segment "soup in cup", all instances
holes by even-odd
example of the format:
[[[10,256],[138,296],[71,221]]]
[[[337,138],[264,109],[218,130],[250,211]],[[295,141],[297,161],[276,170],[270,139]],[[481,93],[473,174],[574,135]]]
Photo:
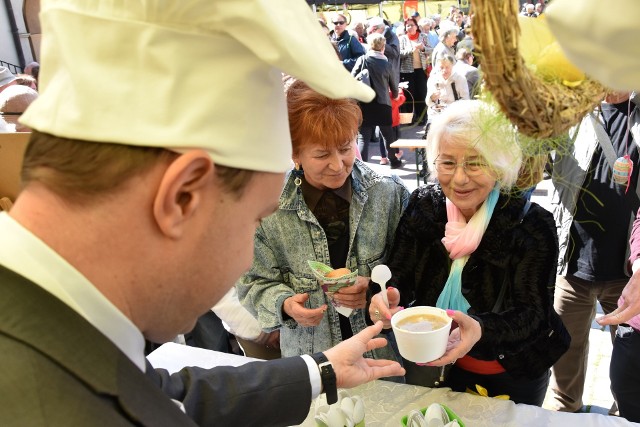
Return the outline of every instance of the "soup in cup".
[[[416,363],[426,363],[439,358],[445,353],[452,321],[443,309],[427,306],[416,306],[400,311],[393,315],[391,323],[397,343],[399,351],[403,358]]]

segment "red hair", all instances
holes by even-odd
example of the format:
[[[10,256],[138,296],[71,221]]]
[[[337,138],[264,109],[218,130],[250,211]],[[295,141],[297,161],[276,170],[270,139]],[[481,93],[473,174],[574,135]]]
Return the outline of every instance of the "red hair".
[[[298,154],[303,147],[318,144],[327,149],[339,148],[356,137],[362,119],[362,115],[359,105],[352,99],[333,99],[323,96],[312,89],[302,81],[297,80],[288,88],[287,93],[288,114],[293,153],[294,155]]]

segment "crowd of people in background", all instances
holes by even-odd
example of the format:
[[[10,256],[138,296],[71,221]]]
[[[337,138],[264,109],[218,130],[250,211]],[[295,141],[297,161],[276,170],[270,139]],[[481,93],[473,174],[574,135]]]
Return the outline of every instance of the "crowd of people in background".
[[[481,81],[477,60],[473,54],[474,48],[471,17],[454,5],[444,18],[438,13],[424,18],[416,11],[402,21],[392,23],[378,16],[350,22],[345,14],[336,14],[331,22],[320,16],[319,23],[334,46],[346,69],[352,71],[358,59],[371,49],[371,35],[375,33],[383,34],[386,41],[384,54],[392,69],[392,80],[398,83],[391,84],[390,99],[386,97],[384,88],[376,89],[381,79],[376,79],[371,85],[378,94],[373,103],[388,105],[398,101],[396,88],[400,82],[404,88],[403,94],[407,101],[399,108],[402,113],[412,114],[411,124],[419,128],[415,130],[426,137],[429,127],[429,115],[438,113],[453,101],[472,98],[478,94]],[[375,132],[371,131],[370,124],[360,130],[358,147],[364,161],[368,161],[367,143],[379,141],[381,152],[380,164],[394,168],[401,167],[401,154],[389,155],[389,145],[398,139],[380,128]],[[428,80],[438,80],[438,91],[448,90],[451,100],[446,97],[438,101],[429,90]],[[387,123],[389,112],[384,112],[383,123]],[[359,66],[352,74],[356,75],[362,70]],[[361,103],[364,112],[370,108]],[[462,64],[455,66],[460,57]]]

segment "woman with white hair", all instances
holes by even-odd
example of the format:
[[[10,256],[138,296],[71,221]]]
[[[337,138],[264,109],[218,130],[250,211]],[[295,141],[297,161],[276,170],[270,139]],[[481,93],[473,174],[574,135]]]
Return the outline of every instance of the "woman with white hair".
[[[482,335],[465,356],[458,359],[444,378],[434,383],[434,368],[405,361],[407,383],[426,386],[443,385],[461,392],[484,388],[489,396],[506,395],[515,402],[541,406],[549,380],[549,368],[568,348],[570,337],[553,307],[553,297],[558,247],[556,228],[552,215],[540,206],[510,194],[523,160],[512,126],[496,119],[498,113],[480,101],[460,101],[452,105],[434,121],[428,140],[428,165],[438,182],[415,190],[398,226],[388,262],[393,276],[388,285],[396,288],[387,293],[391,309],[387,309],[380,294],[373,296],[369,311],[374,320],[376,311],[383,318],[402,307],[426,305],[461,311],[476,319],[481,325]],[[444,374],[435,369],[435,377]]]

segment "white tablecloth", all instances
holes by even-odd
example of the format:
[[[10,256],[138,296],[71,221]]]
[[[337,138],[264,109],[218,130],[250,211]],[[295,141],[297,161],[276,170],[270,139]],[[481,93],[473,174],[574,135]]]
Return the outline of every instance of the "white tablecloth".
[[[640,426],[640,424],[631,423],[622,418],[595,414],[577,414],[556,412],[529,405],[515,404],[510,401],[474,396],[470,394],[453,392],[449,389],[437,389],[393,383],[385,381],[375,381],[349,390],[350,395],[359,395],[363,397],[366,410],[365,422],[367,427],[389,426],[400,426],[402,417],[408,414],[410,410],[423,408],[434,402],[446,404],[461,417],[467,427],[501,426],[526,427],[541,427],[545,426],[560,427],[589,427],[602,426],[607,427]],[[153,366],[175,372],[185,366],[198,366],[208,368],[216,366],[238,366],[254,359],[171,343],[167,343],[150,354],[148,359]],[[314,408],[313,403],[309,415],[301,426],[316,426],[313,418]]]

